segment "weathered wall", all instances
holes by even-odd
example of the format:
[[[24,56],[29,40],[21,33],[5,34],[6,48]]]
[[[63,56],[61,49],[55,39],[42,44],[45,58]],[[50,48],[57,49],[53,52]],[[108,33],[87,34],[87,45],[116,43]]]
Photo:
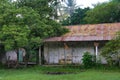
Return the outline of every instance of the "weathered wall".
[[[48,42],[50,43],[45,43],[44,48],[44,57],[46,64],[59,64],[62,62],[60,61],[67,60],[68,60],[68,63],[75,63],[80,64],[82,63],[82,59],[83,53],[87,51],[91,53],[93,55],[95,55],[95,51],[94,42]],[[100,45],[99,49],[100,48],[104,45],[104,42],[100,42],[99,47]],[[102,59],[103,63],[105,63],[105,61],[106,60]],[[98,56],[100,52],[100,49],[97,51],[99,51]]]
[[[18,60],[19,62],[17,54],[15,50],[11,50],[13,51],[8,51],[1,54],[0,55],[0,62],[4,64],[9,60],[10,61],[17,61]],[[22,48],[19,49],[19,54],[20,54],[19,57],[20,60],[22,57],[22,61],[23,61],[23,57],[25,57],[26,51]],[[20,53],[21,52],[21,55]]]
[[[6,53],[6,59],[9,60],[7,59],[17,61],[17,53],[14,51],[9,51],[7,52]]]
[[[12,60],[17,61],[17,55],[15,51],[9,51],[5,53],[4,51],[4,53],[0,55],[0,59],[1,63],[5,64],[9,58],[9,60]]]

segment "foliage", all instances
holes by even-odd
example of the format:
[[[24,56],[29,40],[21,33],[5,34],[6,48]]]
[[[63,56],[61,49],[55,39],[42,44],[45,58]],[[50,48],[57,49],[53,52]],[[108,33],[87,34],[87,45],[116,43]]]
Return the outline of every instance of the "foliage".
[[[89,68],[94,66],[95,64],[95,62],[92,55],[91,56],[90,52],[85,52],[82,59],[83,63],[85,68]]]
[[[38,14],[41,14],[39,16],[42,18],[50,17],[53,16],[53,8],[54,8],[56,4],[55,5],[56,0],[17,0],[16,5],[16,6],[21,7],[25,6],[26,7],[32,8],[34,10],[38,12]],[[54,3],[53,5],[51,4]],[[52,5],[52,6],[51,7],[51,5]]]
[[[81,8],[75,9],[75,13],[74,11],[73,14],[65,20],[64,20],[61,22],[63,26],[64,25],[73,25],[82,24],[86,24],[85,20],[84,19],[85,15],[86,17],[86,12],[90,10],[89,6],[88,8],[84,8],[84,9]]]
[[[120,12],[120,6],[119,8],[120,4],[120,1],[118,0],[110,0],[109,2],[99,3],[93,6],[95,7],[92,9],[87,8],[83,9],[79,8],[75,10],[76,11],[72,13],[67,19],[65,17],[63,21],[60,22],[64,25],[69,25],[84,24],[90,24],[103,23],[107,23],[120,22],[120,14],[119,16]]]
[[[55,15],[53,18],[58,21],[60,21],[58,22],[62,21],[69,16],[71,16],[77,7],[76,4],[76,0],[53,0],[52,4],[51,2],[51,8],[53,5],[53,9],[54,8],[52,13]]]
[[[116,2],[120,2],[120,0],[111,0],[109,1]]]
[[[67,11],[67,13],[71,16],[77,7],[76,4],[76,0],[64,0],[64,1],[66,5],[65,9],[66,7],[65,11]]]
[[[107,23],[120,22],[120,14],[119,16],[120,12],[120,8],[119,5],[120,7],[120,2],[119,2],[116,0],[112,0],[112,1],[105,3],[100,3],[95,6],[96,7],[86,13],[88,15],[83,19],[86,19],[84,20],[88,22],[86,23],[92,23],[90,24],[97,23]]]
[[[103,48],[101,53],[102,55],[103,56],[104,56],[110,65],[118,64],[119,67],[120,65],[120,61],[119,63],[120,59],[120,32],[118,32],[115,38],[107,43]]]
[[[64,9],[63,0],[53,0],[50,4],[52,5],[50,6],[54,9],[53,10],[52,14],[54,15],[53,18],[54,20],[59,21],[57,20],[61,21],[64,17],[64,16],[63,12],[64,14],[63,9]]]
[[[8,25],[10,26],[4,25],[1,32],[0,31],[1,36],[0,37],[2,40],[3,41],[4,40],[3,44],[5,45],[5,49],[9,50],[10,48],[11,50],[14,49],[25,46],[28,42],[28,39],[27,38],[30,31],[29,30],[27,26],[23,27],[22,27],[15,25]]]
[[[18,0],[14,2],[12,2],[8,0],[1,0],[0,3],[0,24],[0,40],[5,47],[6,50],[16,49],[20,47],[24,47],[27,51],[33,52],[29,50],[35,50],[39,47],[42,42],[42,40],[46,38],[55,36],[59,36],[63,34],[68,31],[68,30],[64,28],[59,24],[50,18],[53,16],[52,12],[52,8],[49,4],[49,3],[54,0]]]

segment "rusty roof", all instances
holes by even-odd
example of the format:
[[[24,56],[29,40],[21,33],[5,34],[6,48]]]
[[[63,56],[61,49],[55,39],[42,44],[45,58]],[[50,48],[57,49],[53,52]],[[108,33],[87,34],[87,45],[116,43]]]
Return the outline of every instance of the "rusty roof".
[[[111,40],[115,35],[117,31],[120,31],[120,23],[105,23],[103,24],[94,24],[80,25],[70,26],[66,26],[66,28],[68,28],[70,32],[66,33],[66,34],[59,37],[54,37],[46,39],[45,38],[45,42],[58,41],[96,41],[107,40]]]

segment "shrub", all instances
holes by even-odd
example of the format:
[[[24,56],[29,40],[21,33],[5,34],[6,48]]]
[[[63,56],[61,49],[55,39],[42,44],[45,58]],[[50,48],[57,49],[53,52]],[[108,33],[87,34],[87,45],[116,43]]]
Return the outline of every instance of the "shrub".
[[[82,57],[83,64],[85,68],[89,68],[95,66],[95,64],[94,57],[89,53],[91,52],[85,52],[83,56],[82,55],[83,59]]]
[[[102,51],[101,54],[102,56],[106,58],[107,62],[109,65],[110,66],[116,66],[120,67],[120,31],[118,32],[117,32],[116,36],[113,38],[114,39],[106,43],[104,47],[103,47],[101,51]]]

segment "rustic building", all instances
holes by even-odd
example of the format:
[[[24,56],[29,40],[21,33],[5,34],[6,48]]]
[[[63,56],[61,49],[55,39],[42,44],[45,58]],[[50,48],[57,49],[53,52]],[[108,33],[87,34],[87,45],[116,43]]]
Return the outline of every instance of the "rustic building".
[[[83,25],[69,26],[65,27],[67,28],[71,31],[62,36],[58,37],[54,37],[47,39],[44,41],[44,45],[41,48],[39,52],[40,54],[40,59],[42,56],[42,62],[44,62],[44,64],[63,64],[68,63],[81,64],[82,62],[82,57],[84,53],[85,52],[87,51],[94,55],[96,55],[97,58],[101,59],[102,64],[103,63],[106,63],[106,60],[102,57],[100,55],[101,48],[105,45],[105,43],[112,39],[115,36],[116,32],[120,30],[120,23],[109,23],[105,24],[93,24]],[[40,61],[41,63],[41,60]]]

